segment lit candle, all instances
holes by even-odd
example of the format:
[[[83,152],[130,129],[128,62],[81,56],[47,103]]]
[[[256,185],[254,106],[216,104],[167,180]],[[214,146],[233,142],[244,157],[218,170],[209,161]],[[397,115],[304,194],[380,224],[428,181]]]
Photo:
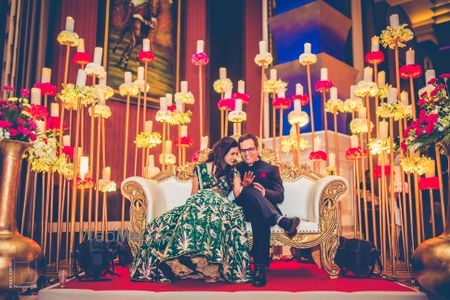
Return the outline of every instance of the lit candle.
[[[285,89],[283,87],[279,87],[277,90],[277,97],[280,98],[285,98]]]
[[[410,49],[406,51],[406,65],[410,65],[415,64],[415,52],[411,47]]]
[[[277,80],[277,70],[275,69],[271,69],[270,72],[270,80]]]
[[[224,67],[220,67],[219,70],[219,79],[221,79],[222,80],[227,78],[227,69]]]
[[[154,156],[153,154],[152,154],[148,156],[148,166],[152,168],[155,167]]]
[[[334,100],[337,99],[337,88],[335,87],[331,87],[330,90],[330,99]]]
[[[242,111],[242,100],[240,99],[236,99],[235,102],[235,111],[240,112]]]
[[[86,175],[88,174],[89,168],[89,157],[87,156],[81,156],[80,161],[80,169],[79,174],[82,180],[84,180]]]
[[[367,111],[365,107],[360,107],[358,111],[358,118],[362,119],[366,119],[366,111]]]
[[[383,120],[379,122],[379,134],[381,139],[387,139],[388,137],[388,122]]]
[[[297,83],[296,86],[296,93],[294,94],[299,95],[303,95],[304,91],[303,93],[303,86],[299,83]]]
[[[153,126],[153,122],[150,120],[146,121],[145,122],[144,131],[147,133],[151,133],[152,131]]]
[[[96,64],[101,65],[102,59],[103,48],[101,47],[95,47],[94,54],[94,58],[93,62]]]
[[[102,174],[102,179],[107,180],[109,181],[111,178],[111,167],[105,167],[104,169],[103,167]]]
[[[51,103],[51,117],[58,117],[59,115],[59,104],[57,103]]]
[[[74,19],[70,16],[69,16],[67,17],[66,18],[65,31],[72,32],[74,31]]]
[[[202,40],[197,40],[197,46],[196,53],[200,53],[204,52],[204,41]]]
[[[315,137],[314,139],[313,150],[314,152],[322,150],[321,149],[321,138],[319,137]]]
[[[181,137],[187,137],[188,135],[188,129],[187,125],[184,125],[180,126],[180,133]]]
[[[402,181],[401,177],[402,171],[402,170],[401,166],[394,166],[394,181],[398,183],[401,183]]]
[[[71,139],[70,135],[64,135],[63,138],[63,146],[70,146],[71,144]]]
[[[165,97],[160,97],[160,110],[163,111],[167,111],[167,102]]]
[[[389,17],[390,23],[390,27],[395,28],[399,26],[399,16],[398,14],[394,14]]]
[[[232,90],[230,86],[227,86],[225,90],[224,99],[230,99],[232,95],[230,94],[232,94]]]
[[[328,80],[328,69],[326,68],[321,68],[320,71],[320,80]]]
[[[364,70],[364,76],[363,80],[368,82],[372,82],[373,74],[373,69],[370,67],[365,67]]]
[[[166,97],[167,106],[172,106],[173,104],[173,95],[169,93],[166,93],[165,97]]]
[[[434,69],[429,69],[431,70],[427,70],[425,73],[426,84],[427,83],[431,80],[431,79],[436,78],[435,71]]]
[[[80,38],[78,41],[77,48],[77,52],[85,52],[85,45],[84,38]]]
[[[126,72],[124,72],[124,82],[127,83],[131,83],[132,81],[132,73],[128,71]]]
[[[379,37],[377,36],[373,36],[371,39],[371,50],[372,52],[379,51]]]
[[[244,94],[245,92],[245,81],[241,80],[239,80],[238,83],[238,93]]]
[[[31,104],[37,105],[41,105],[41,90],[38,88],[33,87],[32,89],[31,87]]]
[[[430,160],[429,167],[429,168],[425,175],[426,178],[434,177],[436,176],[435,173],[435,162],[434,160]]]
[[[385,86],[385,81],[386,75],[385,71],[382,71],[378,72],[377,80],[378,86],[379,88],[380,86],[380,88]]]
[[[304,53],[308,53],[307,54],[311,53],[311,43],[304,43]]]
[[[181,85],[180,83],[181,89],[181,93],[187,93],[188,91],[188,81],[181,81]]]
[[[388,91],[388,101],[386,102],[391,103],[392,103],[397,101],[397,88],[393,88],[391,86]]]
[[[259,54],[262,54],[267,53],[267,49],[266,42],[264,41],[260,41],[259,44]]]
[[[209,141],[209,137],[207,136],[203,136],[202,138],[201,136],[201,141],[200,150],[203,150],[208,148]]]
[[[165,153],[168,154],[172,154],[172,141],[170,140],[166,140],[165,143]]]
[[[176,104],[176,109],[177,111],[182,113],[184,112],[182,100],[181,99],[177,99],[175,100]]]
[[[330,153],[329,156],[329,167],[331,168],[335,168],[335,155],[334,153]]]
[[[408,104],[408,92],[406,91],[402,91],[400,94],[400,101],[404,103],[404,104]]]
[[[144,38],[143,41],[143,51],[147,52],[150,51],[150,40],[148,38]]]
[[[51,81],[51,68],[44,68],[46,67],[42,68],[41,83],[46,83]]]
[[[294,111],[297,112],[301,112],[301,104],[299,99],[296,99],[292,102],[294,102]]]
[[[358,147],[359,143],[358,140],[358,136],[356,135],[352,135],[350,138],[351,143],[351,147],[354,148]]]
[[[140,66],[139,65],[137,74],[138,80],[144,80],[144,67]]]

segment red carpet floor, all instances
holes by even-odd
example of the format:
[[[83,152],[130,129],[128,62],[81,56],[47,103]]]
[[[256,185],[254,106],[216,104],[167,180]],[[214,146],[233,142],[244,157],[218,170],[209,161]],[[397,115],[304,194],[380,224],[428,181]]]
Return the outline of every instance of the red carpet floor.
[[[378,278],[368,279],[344,278],[333,280],[329,279],[325,271],[311,264],[303,264],[293,261],[291,262],[273,262],[267,274],[267,285],[262,288],[255,288],[250,284],[208,283],[202,281],[186,280],[181,280],[171,284],[167,284],[148,282],[132,282],[129,278],[128,269],[119,267],[115,270],[121,277],[112,276],[112,281],[98,282],[80,282],[75,279],[68,282],[67,289],[86,289],[98,291],[130,290],[143,291],[166,292],[191,291],[226,292],[249,291],[279,291],[296,292],[319,291],[360,292],[369,291],[392,292],[412,292],[413,290],[394,282]]]

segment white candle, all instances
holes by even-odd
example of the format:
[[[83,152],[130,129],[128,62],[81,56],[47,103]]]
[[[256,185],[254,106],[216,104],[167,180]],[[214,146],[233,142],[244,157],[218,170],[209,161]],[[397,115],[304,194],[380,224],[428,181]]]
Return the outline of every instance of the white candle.
[[[202,40],[197,40],[197,46],[196,53],[200,53],[204,52],[204,41]]]
[[[101,47],[95,47],[94,54],[94,58],[93,62],[96,64],[101,65],[102,59],[103,48]]]
[[[386,75],[385,71],[379,71],[377,77],[377,83],[379,88],[380,86],[380,88],[385,86],[385,81]]]
[[[330,99],[334,100],[337,99],[337,88],[335,87],[331,87],[330,90]]]
[[[71,139],[70,135],[64,135],[63,138],[63,146],[70,146],[71,144]]]
[[[148,166],[152,168],[155,166],[154,157],[154,155],[152,154],[148,156]]]
[[[109,181],[111,178],[111,167],[105,167],[104,169],[103,167],[102,174],[102,179],[107,180]]]
[[[402,170],[401,166],[394,166],[394,181],[398,183],[401,183],[402,182],[401,178]]]
[[[188,135],[188,127],[187,125],[184,125],[180,126],[180,133],[181,137],[187,137]]]
[[[143,51],[147,52],[150,51],[150,40],[148,38],[144,38],[143,41]]]
[[[77,52],[85,52],[85,45],[84,38],[80,38],[78,41],[77,50]]]
[[[410,65],[415,64],[415,52],[411,47],[410,49],[406,51],[406,65]]]
[[[326,68],[321,68],[320,71],[320,80],[328,80],[328,69]]]
[[[137,76],[138,80],[144,80],[144,67],[140,66],[138,68]]]
[[[379,51],[379,37],[377,36],[373,36],[371,39],[371,50],[372,52]]]
[[[51,81],[51,68],[44,68],[46,67],[42,68],[41,83],[46,83]]]
[[[201,141],[200,150],[203,150],[208,148],[209,141],[209,137],[207,136],[203,136],[202,138],[201,136]]]
[[[166,140],[165,143],[165,154],[172,154],[172,141],[170,140]]]
[[[370,67],[365,67],[364,70],[364,76],[363,80],[368,82],[372,82],[373,74],[373,69]]]
[[[232,95],[232,90],[230,86],[227,86],[225,90],[224,99],[230,99]]]
[[[242,111],[242,100],[240,99],[236,99],[235,102],[235,111],[240,112]]]
[[[173,104],[173,95],[169,93],[166,93],[165,97],[166,97],[167,106],[172,106]]]
[[[296,86],[296,95],[303,95],[304,91],[303,90],[303,86],[299,83],[297,83]]]
[[[395,28],[399,26],[399,16],[398,14],[394,14],[389,17],[390,22],[390,26],[393,28]]]
[[[177,99],[175,100],[176,104],[176,109],[177,111],[182,113],[184,112],[182,100],[181,99]]]
[[[222,80],[227,78],[227,69],[224,67],[220,67],[219,70],[219,79],[221,79]]]
[[[152,131],[153,126],[153,122],[150,120],[146,121],[145,122],[144,131],[148,133],[151,133]]]
[[[267,53],[267,49],[266,42],[264,41],[260,41],[259,44],[259,53],[262,54]]]
[[[51,117],[58,117],[59,115],[59,104],[57,103],[51,103]]]
[[[297,112],[301,112],[301,104],[299,99],[296,99],[292,102],[294,102],[294,111]]]
[[[70,16],[69,16],[67,17],[66,18],[65,31],[72,32],[74,31],[74,19]]]
[[[434,69],[429,69],[431,70],[427,70],[425,73],[425,75],[426,83],[430,81],[431,79],[436,78],[435,71]]]
[[[351,85],[350,88],[350,99],[353,99],[355,96],[354,92],[355,86],[356,85]]]
[[[319,137],[315,137],[314,139],[313,150],[314,152],[322,150],[321,149],[321,138]]]
[[[397,101],[397,88],[393,88],[391,86],[388,91],[388,101],[386,102],[391,103],[392,103]]]
[[[356,135],[352,135],[350,138],[351,143],[351,147],[354,148],[358,147],[359,143],[358,140],[358,136]]]
[[[181,93],[187,93],[188,91],[188,81],[181,81],[181,85],[180,83],[181,89]]]
[[[160,110],[163,111],[167,111],[167,102],[165,97],[160,97]]]
[[[379,122],[379,134],[381,139],[387,139],[388,137],[388,122],[383,120]]]
[[[427,173],[425,175],[426,178],[434,177],[436,176],[435,173],[435,161],[433,160],[432,159],[429,165],[429,169]]]
[[[127,83],[131,83],[132,81],[132,73],[128,71],[126,72],[124,72],[124,82]]]
[[[271,69],[270,72],[270,80],[277,80],[277,70],[275,69]]]
[[[360,107],[358,111],[358,118],[362,119],[366,119],[366,111],[367,111],[365,107]]]
[[[89,170],[89,157],[87,156],[81,156],[80,161],[80,169],[79,174],[82,180],[84,180]]]
[[[38,88],[33,87],[32,89],[31,87],[31,104],[37,105],[41,105],[41,90]]]
[[[328,159],[329,157],[329,167],[331,168],[335,168],[335,155],[334,153],[330,153]]]
[[[277,89],[277,97],[280,98],[285,98],[285,89],[282,87],[281,87]]]
[[[400,94],[400,101],[404,103],[404,104],[408,104],[408,92],[406,91],[402,91]]]
[[[238,93],[244,94],[245,92],[245,81],[241,80],[239,80],[238,83]]]
[[[304,43],[304,53],[308,53],[307,54],[311,53],[311,43]]]

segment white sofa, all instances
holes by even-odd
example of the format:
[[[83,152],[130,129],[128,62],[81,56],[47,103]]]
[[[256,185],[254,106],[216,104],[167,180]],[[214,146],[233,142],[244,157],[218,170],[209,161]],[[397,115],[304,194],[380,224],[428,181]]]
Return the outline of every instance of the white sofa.
[[[283,214],[290,217],[297,216],[301,219],[297,235],[291,239],[285,235],[283,230],[277,226],[271,228],[271,244],[276,245],[285,245],[300,248],[316,248],[320,254],[320,261],[315,262],[323,266],[331,278],[337,278],[340,270],[334,262],[334,258],[339,245],[339,227],[337,215],[337,201],[347,194],[348,184],[345,178],[338,176],[319,177],[306,168],[297,168],[287,163],[279,167],[285,190],[285,197],[283,203],[279,206]],[[163,213],[177,206],[183,205],[190,194],[193,164],[167,172],[161,173],[155,178],[150,180],[139,177],[128,177],[121,185],[122,195],[131,201],[129,233],[131,237],[129,242],[134,255],[138,250],[146,224]],[[249,231],[251,237],[251,226],[247,222]]]

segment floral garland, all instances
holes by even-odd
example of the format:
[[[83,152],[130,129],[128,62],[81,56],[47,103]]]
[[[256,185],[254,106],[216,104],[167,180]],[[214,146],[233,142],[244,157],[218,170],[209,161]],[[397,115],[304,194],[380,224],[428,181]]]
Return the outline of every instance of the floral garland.
[[[181,103],[190,105],[193,104],[194,104],[195,100],[193,94],[190,92],[183,93],[181,92],[179,92],[174,95],[175,101],[181,101]]]
[[[236,111],[234,110],[230,112],[228,116],[228,121],[229,121],[233,123],[239,123],[243,122],[247,120],[247,116],[246,112],[242,111]]]
[[[232,98],[228,98],[230,99],[220,99],[217,103],[218,109],[223,111],[228,110],[234,110],[235,102],[236,101]]]
[[[377,84],[371,81],[367,81],[361,80],[355,86],[354,90],[354,94],[359,97],[363,97],[368,96],[374,97],[379,94],[378,93],[378,89]]]
[[[332,87],[334,87],[334,85],[332,81],[328,80],[320,80],[316,82],[315,87],[316,92],[324,92],[328,90]]]
[[[236,92],[235,91],[232,95],[232,98],[235,99],[241,99],[244,104],[248,104],[250,100],[250,95],[248,94]]]
[[[405,65],[401,67],[400,68],[400,77],[404,79],[409,79],[410,77],[414,78],[418,78],[422,76],[422,69],[420,65],[416,64],[412,64],[408,65]]]
[[[41,95],[54,96],[56,95],[57,91],[57,87],[49,82],[45,82],[47,83],[37,83],[33,86],[36,88],[39,88],[41,91]]]
[[[193,143],[193,141],[192,137],[188,136],[185,136],[178,139],[177,138],[175,143],[177,147],[178,146],[191,147]]]
[[[272,93],[276,93],[281,90],[285,91],[287,86],[287,82],[283,82],[283,81],[279,79],[278,80],[268,79],[270,80],[266,80],[263,84],[263,91],[265,92]]]
[[[298,112],[295,111],[291,111],[288,115],[288,121],[291,125],[295,125],[297,124],[301,127],[302,127],[306,126],[309,122],[309,117],[307,113],[302,111]]]
[[[169,120],[170,125],[185,125],[191,123],[191,120],[192,112],[190,111],[183,112],[173,111]]]
[[[361,147],[351,147],[346,151],[345,156],[347,160],[353,160],[360,159],[365,157],[367,153],[367,151]]]
[[[350,129],[352,133],[352,134],[367,133],[369,132],[368,123],[367,119],[358,118],[354,118],[350,123]],[[373,122],[370,122],[370,130],[371,132],[374,127],[374,126]]]
[[[408,24],[403,24],[394,28],[387,26],[386,30],[382,30],[380,37],[380,42],[384,48],[390,47],[389,48],[394,50],[396,43],[398,47],[406,47],[406,42],[412,40],[414,36],[413,32],[408,28],[406,28]]]
[[[384,153],[390,153],[390,148],[391,150],[389,139],[375,138],[373,139],[369,139],[368,146],[369,149],[372,155],[378,155]]]
[[[289,98],[275,97],[272,102],[273,107],[276,109],[289,109],[291,106],[291,101]]]
[[[367,53],[365,57],[365,61],[370,64],[378,64],[382,63],[385,59],[384,55],[382,51],[374,51]]]
[[[150,63],[148,62],[153,62],[155,57],[153,52],[151,51],[146,51],[140,50],[138,56],[138,60],[145,63],[145,62]]]
[[[104,78],[106,75],[106,71],[105,73],[104,67],[96,63],[92,62],[90,64],[89,62],[85,68],[86,74],[90,76],[94,76],[98,78]]]
[[[160,133],[156,132],[141,132],[141,133],[137,135],[134,141],[135,145],[136,144],[137,148],[153,148],[162,143],[162,139]]]
[[[59,44],[68,46],[73,47],[78,45],[79,41],[79,37],[77,33],[73,32],[66,31],[64,30],[59,33],[57,37],[57,40]]]
[[[121,96],[136,96],[138,95],[140,91],[138,86],[135,84],[131,82],[129,83],[122,83],[119,87],[119,91]]]
[[[338,112],[342,111],[344,102],[340,99],[329,99],[325,104],[325,112],[331,113]]]
[[[140,92],[148,92],[150,89],[150,85],[147,83],[146,83],[144,79],[136,79],[133,83],[139,88]]]
[[[400,164],[405,173],[411,174],[415,173],[419,175],[422,175],[428,172],[430,168],[431,164],[434,164],[434,161],[427,157],[406,157],[402,159]]]
[[[317,62],[317,57],[315,54],[309,53],[302,53],[299,57],[299,62],[304,66],[314,64]]]
[[[207,54],[203,52],[199,52],[201,53],[196,53],[192,55],[191,60],[191,61],[194,65],[201,66],[199,65],[204,65],[208,64],[209,60],[209,58]]]
[[[112,114],[109,106],[102,104],[98,104],[94,106],[94,117],[97,118],[107,119],[111,117]],[[92,105],[88,110],[89,115],[92,116],[91,112],[92,110]]]
[[[291,100],[293,104],[294,100],[300,100],[300,104],[303,106],[307,105],[309,102],[309,98],[307,94],[301,95],[299,95],[295,94],[291,96]]]
[[[314,151],[310,152],[309,156],[309,160],[314,161],[327,161],[327,155],[325,151],[321,150],[317,151]]]
[[[232,89],[233,85],[232,81],[228,78],[223,78],[225,79],[219,79],[213,82],[213,88],[215,92],[220,94],[225,92],[228,88],[231,89]]]
[[[92,57],[89,53],[85,52],[77,52],[73,57],[73,63],[76,64],[81,65],[85,65],[91,62],[92,62]]]
[[[257,65],[261,67],[265,67],[269,65],[273,62],[273,58],[271,53],[270,52],[266,52],[264,53],[260,53],[255,56],[254,60]]]
[[[94,181],[92,177],[87,176],[83,179],[79,177],[76,178],[76,182],[75,184],[78,189],[92,189],[94,186]]]

